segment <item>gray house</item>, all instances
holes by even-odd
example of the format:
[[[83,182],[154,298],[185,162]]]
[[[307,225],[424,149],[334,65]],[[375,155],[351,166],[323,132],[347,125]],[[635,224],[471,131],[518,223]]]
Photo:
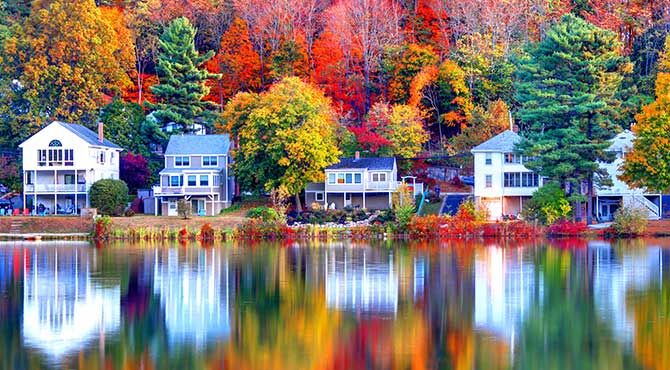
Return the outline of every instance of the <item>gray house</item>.
[[[171,137],[165,152],[165,167],[160,173],[160,185],[153,188],[155,200],[155,214],[158,215],[159,209],[162,215],[177,216],[177,203],[181,198],[190,201],[194,215],[217,215],[221,210],[230,206],[234,190],[234,179],[229,172],[230,161],[229,157],[230,141],[228,135],[176,135]]]
[[[396,159],[392,157],[374,157],[362,158],[358,156],[351,158],[341,158],[340,162],[326,168],[324,172],[326,181],[322,183],[308,183],[305,192],[305,202],[308,206],[313,203],[318,203],[325,207],[340,209],[347,207],[358,207],[366,209],[386,209],[391,207],[392,201],[392,194],[397,191],[399,185]],[[415,183],[412,186],[415,195],[423,192],[423,184]]]

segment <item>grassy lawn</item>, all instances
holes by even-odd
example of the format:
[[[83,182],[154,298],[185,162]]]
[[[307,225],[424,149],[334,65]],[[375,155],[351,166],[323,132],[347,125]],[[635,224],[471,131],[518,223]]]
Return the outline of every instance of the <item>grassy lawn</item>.
[[[442,204],[441,200],[440,202],[427,203],[423,204],[422,215],[439,215],[440,209]]]
[[[8,233],[13,223],[20,225],[20,233],[87,233],[92,231],[92,222],[90,218],[85,218],[66,216],[34,216],[30,217],[26,216],[9,216],[5,217],[0,217],[0,233]]]
[[[246,218],[241,210],[237,212],[233,212],[219,216],[194,216],[185,220],[179,217],[142,215],[137,215],[130,217],[114,217],[112,220],[112,229],[123,229],[132,228],[136,229],[143,228],[180,228],[184,227],[193,228],[200,228],[203,224],[210,223],[215,229],[219,229],[233,227],[243,223]]]

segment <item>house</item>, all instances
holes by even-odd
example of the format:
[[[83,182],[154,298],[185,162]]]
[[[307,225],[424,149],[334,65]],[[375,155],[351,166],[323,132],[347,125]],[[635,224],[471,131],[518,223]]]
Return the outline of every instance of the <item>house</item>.
[[[337,163],[326,168],[324,172],[326,181],[322,183],[308,183],[305,192],[305,200],[306,204],[318,203],[324,206],[333,207],[340,209],[347,207],[358,207],[366,209],[386,209],[392,207],[392,194],[397,190],[399,185],[396,159],[392,157],[375,157],[361,158],[357,152],[354,158],[343,158]],[[415,195],[423,193],[423,184],[413,182],[411,186]],[[404,179],[410,179],[415,180],[411,176]]]
[[[155,216],[160,211],[162,215],[177,216],[177,202],[183,199],[191,202],[193,215],[217,215],[221,210],[230,206],[233,197],[234,179],[229,172],[230,161],[229,157],[230,141],[228,135],[174,135],[170,139],[165,152],[165,167],[160,173],[160,184],[153,188],[155,203]]]
[[[525,201],[529,200],[534,192],[545,183],[545,179],[524,166],[524,157],[514,153],[515,146],[522,138],[510,129],[471,149],[474,156],[474,167],[475,179],[474,192],[475,202],[487,208],[491,220],[498,220],[505,216],[518,216],[522,209]],[[649,213],[649,219],[658,219],[660,214],[661,198],[660,194],[649,193],[642,189],[632,189],[618,179],[625,154],[631,148],[634,137],[633,133],[629,131],[624,131],[611,140],[612,144],[608,150],[615,152],[617,156],[615,161],[611,163],[601,163],[600,166],[607,171],[614,185],[607,187],[596,187],[595,192],[594,207],[595,217],[602,222],[611,220],[615,211],[623,204],[634,204],[644,207]]]
[[[82,209],[90,206],[88,192],[92,184],[101,179],[119,179],[119,155],[122,150],[119,146],[104,138],[103,124],[99,122],[97,134],[82,125],[55,121],[19,145],[22,150],[23,160],[23,201],[26,207],[40,213],[63,214],[76,214]]]

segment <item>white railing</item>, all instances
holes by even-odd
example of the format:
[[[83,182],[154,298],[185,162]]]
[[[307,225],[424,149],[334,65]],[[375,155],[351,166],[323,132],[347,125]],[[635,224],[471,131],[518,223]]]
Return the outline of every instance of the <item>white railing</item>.
[[[80,192],[84,193],[88,190],[86,184],[31,184],[27,185],[24,185],[26,192],[35,192],[39,193],[41,192],[48,193],[63,192],[61,193],[76,192]]]
[[[383,182],[367,182],[366,185],[366,190],[373,190],[394,191],[397,189],[398,185],[401,182],[393,181],[387,181]]]
[[[643,209],[647,211],[650,218],[660,218],[660,207],[655,204],[645,197],[646,196],[636,194],[631,197],[631,203],[635,206],[639,206]]]
[[[212,187],[190,187],[186,186],[182,187],[158,186],[154,186],[153,191],[155,195],[178,195],[201,194],[212,194],[217,192],[219,188],[218,186]]]

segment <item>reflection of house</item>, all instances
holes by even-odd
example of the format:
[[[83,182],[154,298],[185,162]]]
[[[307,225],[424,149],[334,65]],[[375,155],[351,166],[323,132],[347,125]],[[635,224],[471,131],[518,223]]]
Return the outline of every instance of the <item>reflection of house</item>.
[[[230,142],[228,135],[175,135],[171,137],[165,152],[165,167],[160,173],[160,184],[153,188],[155,199],[155,215],[160,209],[162,215],[177,216],[177,201],[183,199],[191,202],[193,213],[197,215],[217,215],[221,210],[230,206],[232,200],[234,185],[233,178],[229,171],[230,164],[229,157]]]
[[[475,270],[475,325],[479,328],[496,333],[507,339],[512,343],[516,329],[526,316],[534,298],[534,291],[539,288],[535,285],[540,284],[539,290],[542,290],[541,281],[538,283],[535,278],[535,269],[532,261],[523,261],[523,249],[508,250],[504,248],[491,247],[476,251]]]
[[[88,249],[56,249],[34,249],[24,266],[24,293],[22,326],[23,338],[26,346],[40,349],[49,355],[57,359],[85,347],[86,343],[96,340],[118,330],[120,323],[120,289],[119,285],[105,286],[92,280],[89,268],[90,258]]]
[[[475,184],[474,189],[475,200],[487,208],[491,219],[499,219],[504,215],[517,215],[521,212],[523,205],[545,180],[524,166],[525,158],[514,153],[515,146],[522,138],[510,129],[471,149],[474,159]],[[626,152],[630,150],[634,137],[633,133],[629,131],[624,131],[611,140],[610,151],[617,155],[615,161],[609,164],[603,163],[599,166],[609,174],[614,186],[595,188],[596,196],[594,200],[596,216],[601,220],[610,220],[615,210],[622,204],[633,204],[647,210],[650,219],[659,218],[661,201],[660,194],[652,194],[640,189],[632,189],[617,178]]]
[[[595,305],[599,314],[603,320],[611,325],[617,338],[622,342],[626,343],[632,340],[634,320],[628,311],[627,296],[643,290],[647,289],[652,282],[660,282],[662,278],[663,259],[664,249],[657,247],[651,247],[640,249],[634,249],[617,253],[610,243],[602,241],[590,241],[588,251],[592,261],[593,293]]]
[[[51,213],[74,213],[81,209],[89,206],[88,191],[91,185],[98,180],[110,178],[119,179],[119,154],[123,149],[103,137],[103,124],[99,124],[97,134],[82,125],[55,121],[25,141],[21,144],[23,163],[24,204],[31,204],[35,207],[41,204],[45,211]]]
[[[397,309],[399,289],[397,272],[394,268],[393,254],[389,254],[388,259],[375,259],[373,254],[366,250],[334,250],[326,252],[326,261],[325,265],[326,275],[325,287],[327,306],[341,310],[371,312],[384,312],[395,313]],[[362,256],[353,256],[357,253],[362,253]]]
[[[203,346],[208,340],[226,338],[230,332],[230,315],[228,262],[220,257],[217,250],[203,250],[199,251],[195,261],[191,262],[180,261],[179,250],[170,249],[162,260],[156,260],[154,267],[154,292],[160,296],[161,306],[163,307],[168,335],[171,341],[178,342],[193,342],[197,346]]]
[[[317,203],[325,206],[332,204],[339,209],[350,206],[371,209],[386,209],[390,207],[392,202],[392,195],[399,187],[396,159],[389,157],[377,157],[361,158],[357,152],[355,158],[343,158],[337,163],[325,169],[325,183],[308,183],[305,192],[305,204]],[[415,195],[423,192],[423,184],[411,184]]]

